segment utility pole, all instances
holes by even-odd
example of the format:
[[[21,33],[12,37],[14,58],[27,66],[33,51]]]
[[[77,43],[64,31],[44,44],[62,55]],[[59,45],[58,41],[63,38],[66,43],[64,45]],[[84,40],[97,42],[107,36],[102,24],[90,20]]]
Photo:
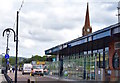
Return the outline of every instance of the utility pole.
[[[16,59],[15,72],[15,83],[17,83],[17,63],[18,51],[18,27],[19,15],[19,11],[17,11],[17,16],[16,29]]]

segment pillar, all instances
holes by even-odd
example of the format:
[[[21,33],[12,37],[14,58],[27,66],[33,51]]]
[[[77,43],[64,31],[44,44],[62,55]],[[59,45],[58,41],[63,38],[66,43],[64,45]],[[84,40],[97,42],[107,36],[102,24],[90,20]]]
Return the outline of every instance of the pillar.
[[[109,65],[111,72],[110,81],[118,81],[118,76],[116,76],[116,74],[117,72],[119,76],[120,69],[120,65],[119,63],[119,68],[118,69],[114,69],[113,66],[113,57],[116,51],[118,53],[119,57],[120,58],[120,54],[119,50],[116,50],[115,52],[115,47],[114,49],[115,45],[114,47],[115,41],[111,41],[113,42],[110,42],[109,49]],[[119,60],[120,63],[120,59],[119,59]]]

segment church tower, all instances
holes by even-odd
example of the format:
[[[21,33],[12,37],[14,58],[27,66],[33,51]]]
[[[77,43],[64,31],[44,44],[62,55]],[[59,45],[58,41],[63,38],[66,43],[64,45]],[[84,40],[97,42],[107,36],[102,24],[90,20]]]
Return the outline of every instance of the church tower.
[[[88,4],[87,2],[87,7],[85,20],[85,24],[82,30],[82,35],[84,36],[89,34],[92,33],[92,29],[90,25],[89,14],[89,9]]]

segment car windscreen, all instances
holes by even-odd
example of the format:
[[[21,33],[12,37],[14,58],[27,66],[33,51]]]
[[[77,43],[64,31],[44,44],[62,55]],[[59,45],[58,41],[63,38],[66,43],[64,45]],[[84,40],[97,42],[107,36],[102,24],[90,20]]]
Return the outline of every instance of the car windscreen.
[[[37,65],[33,66],[33,69],[42,69],[43,68],[42,65]]]
[[[29,66],[25,67],[25,69],[31,69],[31,67],[27,67]]]

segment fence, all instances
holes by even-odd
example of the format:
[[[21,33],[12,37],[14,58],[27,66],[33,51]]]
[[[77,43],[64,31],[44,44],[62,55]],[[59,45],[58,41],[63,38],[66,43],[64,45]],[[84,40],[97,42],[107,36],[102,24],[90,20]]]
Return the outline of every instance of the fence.
[[[6,74],[5,70],[3,70],[4,75],[7,81],[7,83],[13,83],[12,79]]]

